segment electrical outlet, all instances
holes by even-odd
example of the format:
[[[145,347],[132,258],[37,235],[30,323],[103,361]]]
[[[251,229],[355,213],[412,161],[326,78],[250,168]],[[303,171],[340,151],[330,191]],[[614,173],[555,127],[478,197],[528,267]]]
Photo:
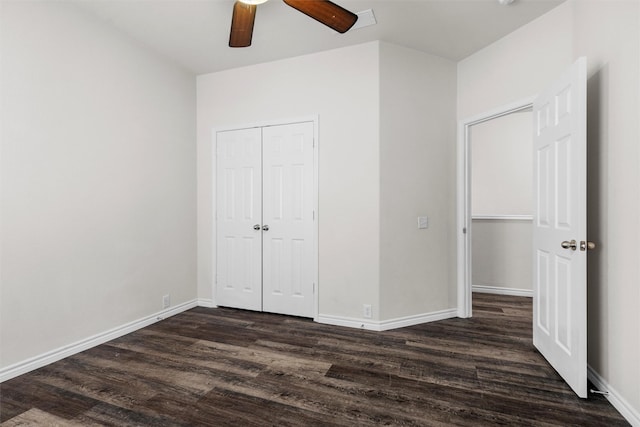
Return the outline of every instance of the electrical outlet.
[[[171,303],[170,302],[170,294],[166,294],[168,295],[164,295],[162,299],[162,303],[163,309],[169,308]]]
[[[418,219],[418,228],[421,229],[427,229],[429,224],[428,223],[428,217],[426,216],[419,216]]]
[[[372,316],[372,306],[369,304],[363,304],[363,317],[366,318],[371,318]]]

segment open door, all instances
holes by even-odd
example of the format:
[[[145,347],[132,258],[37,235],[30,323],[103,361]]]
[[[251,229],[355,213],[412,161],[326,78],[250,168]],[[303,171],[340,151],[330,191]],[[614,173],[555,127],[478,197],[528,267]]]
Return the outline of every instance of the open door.
[[[587,259],[586,224],[586,58],[581,58],[534,101],[534,176],[533,279],[534,283],[533,344],[571,387],[580,398],[587,398],[587,374],[586,263]]]

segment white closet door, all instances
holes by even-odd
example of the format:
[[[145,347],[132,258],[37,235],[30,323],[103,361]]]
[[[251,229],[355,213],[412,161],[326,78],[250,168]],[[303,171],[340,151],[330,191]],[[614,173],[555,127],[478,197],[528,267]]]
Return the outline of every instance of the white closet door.
[[[217,133],[217,263],[216,299],[218,305],[260,311],[262,307],[262,254],[261,227],[262,223],[261,158],[261,128],[251,128]]]
[[[263,223],[263,311],[308,317],[314,317],[314,265],[313,261],[314,253],[314,204],[313,200],[314,188],[314,151],[313,147],[314,127],[312,122],[275,126],[263,128]]]

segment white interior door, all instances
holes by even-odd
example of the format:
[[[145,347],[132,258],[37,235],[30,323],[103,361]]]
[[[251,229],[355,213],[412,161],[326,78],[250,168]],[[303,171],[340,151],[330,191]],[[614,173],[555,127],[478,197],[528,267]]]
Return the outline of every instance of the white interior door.
[[[541,353],[581,398],[587,397],[586,254],[586,58],[581,58],[534,102],[534,237],[534,279],[533,342]]]
[[[314,122],[301,123],[267,127],[263,128],[263,285],[263,311],[308,317],[314,317],[314,203],[313,199],[314,189]]]
[[[261,128],[217,132],[217,240],[216,263],[217,267],[216,288],[216,297],[218,305],[260,311],[262,307],[262,190],[262,163]]]

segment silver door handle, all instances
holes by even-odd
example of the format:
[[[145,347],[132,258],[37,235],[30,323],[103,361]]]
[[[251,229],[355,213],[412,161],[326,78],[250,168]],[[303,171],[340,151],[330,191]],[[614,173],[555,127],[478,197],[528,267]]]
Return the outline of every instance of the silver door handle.
[[[588,241],[581,241],[580,244],[580,250],[583,251],[589,250],[593,250],[596,248],[596,244],[594,242]]]
[[[254,230],[259,231],[261,228],[262,227],[258,224],[255,224],[253,227]]]
[[[563,241],[561,244],[562,248],[566,249],[570,249],[574,251],[577,249],[577,244],[576,240],[571,240],[570,242],[568,241]]]
[[[268,225],[264,225],[262,228],[263,231],[267,231],[269,230],[269,226]]]

